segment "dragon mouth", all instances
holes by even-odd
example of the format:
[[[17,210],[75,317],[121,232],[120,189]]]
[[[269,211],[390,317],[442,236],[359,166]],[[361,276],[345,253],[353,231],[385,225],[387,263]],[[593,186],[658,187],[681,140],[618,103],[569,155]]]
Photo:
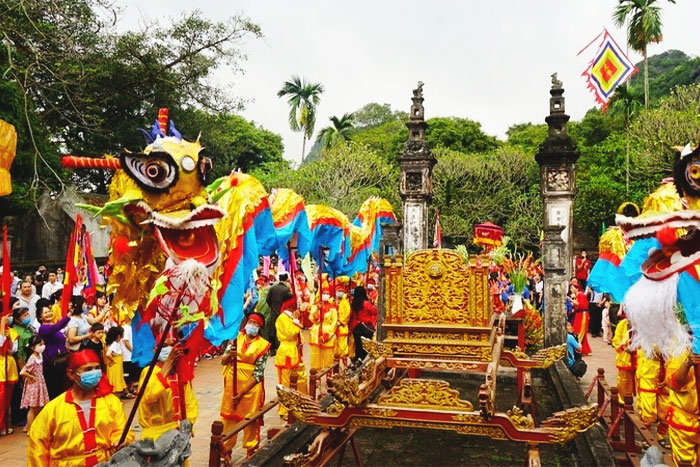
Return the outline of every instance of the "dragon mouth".
[[[625,233],[628,238],[632,240],[653,237],[660,231],[665,228],[680,229],[691,229],[700,228],[700,211],[690,210],[683,210],[670,213],[656,214],[649,216],[641,215],[637,217],[628,217],[618,214],[616,217],[616,222]]]
[[[673,244],[664,246],[651,252],[648,259],[642,265],[642,272],[648,279],[658,281],[665,280],[674,274],[679,273],[700,262],[700,233],[697,229],[692,229],[685,235],[681,237]]]
[[[155,235],[165,253],[177,264],[189,259],[193,259],[209,267],[215,264],[219,258],[219,250],[218,241],[214,225],[224,216],[224,212],[217,207],[210,205],[203,205],[193,211],[185,210],[170,212],[166,215],[153,211],[144,203],[138,203],[136,209],[148,212],[148,218],[141,223],[149,223],[153,225]]]

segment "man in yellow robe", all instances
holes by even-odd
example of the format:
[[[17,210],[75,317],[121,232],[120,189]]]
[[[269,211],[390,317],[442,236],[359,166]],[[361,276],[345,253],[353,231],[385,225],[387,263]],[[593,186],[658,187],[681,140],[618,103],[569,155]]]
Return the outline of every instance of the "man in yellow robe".
[[[640,419],[650,429],[652,424],[657,423],[657,438],[660,442],[667,434],[668,428],[666,421],[669,394],[665,384],[665,363],[662,357],[658,354],[647,356],[642,349],[637,349],[637,366],[635,375],[637,380],[637,406]]]
[[[253,414],[261,408],[265,400],[264,375],[270,343],[259,335],[260,330],[264,325],[264,318],[259,313],[251,313],[245,326],[245,330],[238,335],[236,342],[236,352],[234,356],[231,344],[222,358],[224,381],[224,388],[220,411],[225,433],[232,429],[234,425]],[[247,426],[243,431],[243,446],[247,451],[248,457],[252,456],[258,449],[260,441],[260,420]],[[237,441],[237,435],[229,439],[225,444],[225,449],[233,449]],[[235,393],[234,390],[234,360],[236,364]]]
[[[619,402],[623,404],[625,395],[635,395],[635,373],[637,361],[636,351],[631,351],[629,348],[631,340],[631,329],[629,325],[629,320],[625,318],[618,322],[612,342],[613,347],[615,348],[616,354],[615,360],[618,372],[617,385],[619,392]]]
[[[180,421],[186,418],[194,425],[198,415],[198,404],[190,381],[182,381],[176,369],[178,361],[183,354],[183,349],[175,343],[174,339],[168,338],[159,356],[159,361],[156,365],[149,380],[138,408],[139,424],[142,428],[141,439],[151,438],[155,440],[167,431],[178,428]],[[140,388],[144,383],[148,368],[148,366],[142,370],[139,384]]]
[[[336,340],[334,352],[335,358],[345,362],[349,354],[349,323],[351,315],[351,309],[349,297],[349,277],[345,276],[337,277],[336,294],[336,298],[338,305],[338,324],[336,330]]]
[[[126,421],[121,400],[111,393],[111,387],[101,370],[99,357],[90,348],[70,354],[68,364],[68,376],[73,383],[73,387],[50,402],[40,411],[30,428],[27,450],[27,465],[33,467],[57,466],[62,467],[92,467],[98,463],[107,461],[117,449],[121,435],[126,425]],[[133,433],[129,432],[125,443],[133,442]]]
[[[310,319],[313,324],[310,331],[310,340],[311,354],[310,365],[311,369],[319,370],[325,367],[332,366],[334,362],[334,354],[336,335],[336,329],[338,321],[338,313],[336,305],[331,301],[330,292],[328,285],[324,284],[321,291],[321,303],[313,306],[310,315]]]
[[[666,384],[669,389],[669,402],[668,413],[669,437],[671,444],[674,462],[678,465],[682,464],[695,466],[700,465],[700,410],[698,404],[698,394],[696,388],[696,382],[697,374],[695,369],[700,362],[700,356],[689,353],[669,360],[666,366]]]
[[[275,356],[275,365],[277,369],[278,379],[278,383],[286,387],[291,387],[291,374],[297,373],[297,385],[296,390],[305,395],[308,391],[306,376],[303,363],[300,352],[302,324],[291,310],[286,308],[278,318],[275,325],[277,334],[277,339],[281,343]],[[280,403],[277,410],[281,418],[286,418],[288,414],[288,410]]]

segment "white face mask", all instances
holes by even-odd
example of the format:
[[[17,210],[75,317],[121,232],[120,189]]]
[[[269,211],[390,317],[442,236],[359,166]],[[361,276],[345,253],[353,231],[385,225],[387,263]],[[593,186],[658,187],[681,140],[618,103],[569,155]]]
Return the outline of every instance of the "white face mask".
[[[375,289],[375,285],[371,284],[368,284],[367,287],[368,290],[373,290]]]
[[[329,301],[330,297],[330,294],[326,293],[323,293],[322,296],[322,301],[326,302]]]
[[[36,353],[41,354],[43,353],[45,349],[45,345],[43,344],[39,345],[36,345],[34,349]]]

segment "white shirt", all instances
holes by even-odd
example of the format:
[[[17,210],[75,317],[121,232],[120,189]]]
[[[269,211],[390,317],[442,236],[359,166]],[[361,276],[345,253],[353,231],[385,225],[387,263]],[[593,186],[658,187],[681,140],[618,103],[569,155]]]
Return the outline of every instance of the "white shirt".
[[[108,352],[110,352],[115,355],[122,355],[123,351],[122,346],[120,342],[116,341],[112,342],[108,348]]]
[[[49,299],[52,294],[59,290],[62,290],[63,286],[64,285],[57,281],[55,283],[51,284],[50,282],[46,282],[43,287],[42,292],[42,297],[48,299]]]
[[[131,324],[123,324],[122,326],[124,333],[121,343],[122,347],[123,361],[130,362],[132,357],[132,353],[126,346],[127,340],[133,347],[132,336],[132,329]]]
[[[535,292],[538,293],[542,293],[543,291],[543,281],[540,281],[535,284]]]
[[[36,303],[40,298],[38,295],[34,294],[28,299],[24,297],[21,293],[17,298],[19,299],[20,307],[24,307],[28,308],[30,317],[32,321],[36,321]]]

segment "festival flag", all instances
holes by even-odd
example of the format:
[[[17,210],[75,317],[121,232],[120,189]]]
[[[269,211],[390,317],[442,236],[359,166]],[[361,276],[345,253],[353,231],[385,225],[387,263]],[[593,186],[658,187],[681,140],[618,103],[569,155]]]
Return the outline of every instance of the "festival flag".
[[[599,44],[595,54],[589,64],[582,74],[586,79],[588,87],[594,94],[596,101],[605,108],[617,87],[627,81],[638,70],[622,50],[610,34],[605,29],[580,51],[577,56],[584,52],[602,36],[602,40]]]
[[[433,248],[441,248],[442,240],[442,235],[441,228],[440,224],[439,211],[436,211],[435,225],[434,236]]]
[[[64,272],[64,285],[61,298],[61,312],[64,317],[67,313],[69,303],[71,298],[74,285],[77,283],[77,270],[76,265],[78,252],[79,248],[77,246],[79,235],[82,228],[82,217],[78,214],[75,221],[75,225],[70,237],[68,250]]]
[[[10,309],[11,285],[11,281],[10,274],[11,276],[10,264],[9,251],[7,239],[7,226],[3,226],[2,262],[2,288],[1,286],[2,294],[2,305],[3,314],[10,314]]]

